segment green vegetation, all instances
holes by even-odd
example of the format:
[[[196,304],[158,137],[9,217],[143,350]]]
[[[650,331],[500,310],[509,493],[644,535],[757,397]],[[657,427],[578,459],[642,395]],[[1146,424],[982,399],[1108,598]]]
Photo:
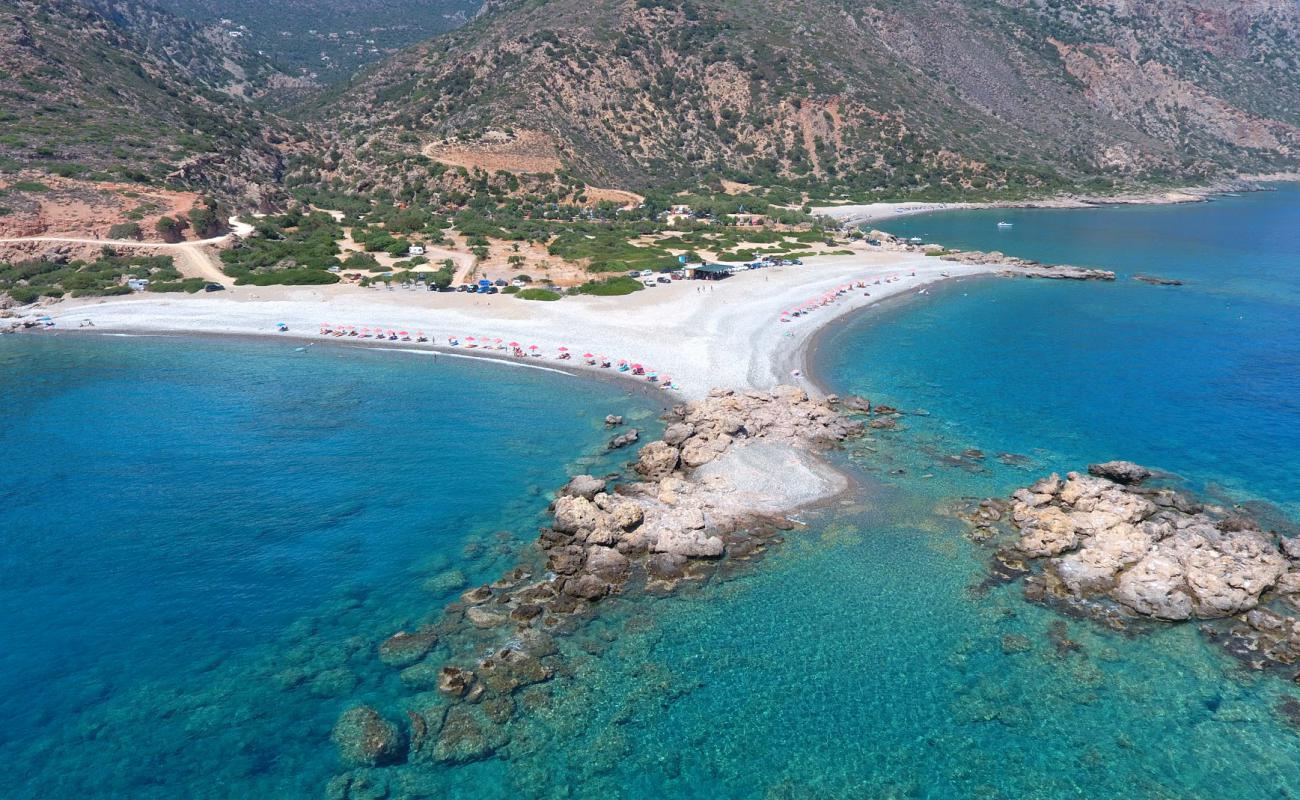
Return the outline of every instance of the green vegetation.
[[[139,224],[135,222],[130,222],[126,223],[121,223],[111,226],[108,232],[108,238],[119,240],[130,239],[139,240],[143,237],[143,232]]]
[[[199,278],[186,278],[179,281],[159,282],[151,282],[148,287],[148,292],[158,292],[162,293],[171,292],[184,292],[193,294],[202,290],[209,283],[205,279]]]
[[[559,293],[545,289],[537,288],[528,288],[517,291],[515,294],[519,299],[538,301],[556,301],[562,299]]]
[[[598,281],[590,281],[574,288],[572,292],[578,294],[585,294],[599,296],[614,296],[627,295],[645,288],[639,280],[625,276],[621,276]]]
[[[42,297],[60,298],[70,294],[74,297],[105,296],[130,294],[132,290],[125,284],[128,278],[146,279],[166,285],[181,280],[181,275],[170,256],[119,256],[109,248],[105,248],[99,257],[92,261],[75,260],[65,264],[44,260],[32,260],[10,264],[0,263],[0,292],[7,294],[18,303],[30,303]]]
[[[337,257],[340,252],[337,242],[343,235],[342,227],[331,217],[323,212],[304,213],[300,211],[291,211],[285,214],[257,219],[256,233],[221,253],[224,273],[234,278],[237,285],[305,285],[337,283],[339,276],[327,270],[343,266]]]
[[[547,246],[550,255],[573,261],[590,259],[589,269],[594,272],[623,272],[648,269],[657,270],[676,267],[678,263],[676,257],[661,247],[634,245],[628,241],[628,231],[611,228],[588,232],[584,230],[570,231],[560,234]]]
[[[10,185],[9,189],[15,191],[38,193],[42,193],[50,191],[50,187],[43,182],[26,180],[16,182]]]

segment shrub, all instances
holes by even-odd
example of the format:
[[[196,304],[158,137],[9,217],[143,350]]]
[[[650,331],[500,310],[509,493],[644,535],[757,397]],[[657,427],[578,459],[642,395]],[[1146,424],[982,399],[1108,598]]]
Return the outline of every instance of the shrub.
[[[503,294],[516,294],[521,291],[520,287],[511,285],[505,287],[501,290]]]
[[[516,295],[519,299],[541,301],[555,301],[561,299],[561,295],[555,292],[549,290],[538,288],[531,288],[518,291]]]
[[[321,285],[337,283],[340,279],[336,274],[317,269],[295,268],[289,268],[266,273],[252,273],[240,277],[234,282],[238,285],[253,285],[258,286],[281,285]]]
[[[18,181],[11,185],[10,189],[15,191],[32,192],[45,192],[50,191],[50,187],[45,184],[38,181]]]
[[[599,281],[590,281],[581,285],[574,290],[575,293],[599,296],[616,296],[627,295],[645,288],[639,280],[625,276],[621,276]]]
[[[115,224],[108,230],[108,238],[113,239],[130,239],[139,240],[142,236],[142,230],[138,223],[132,222]]]

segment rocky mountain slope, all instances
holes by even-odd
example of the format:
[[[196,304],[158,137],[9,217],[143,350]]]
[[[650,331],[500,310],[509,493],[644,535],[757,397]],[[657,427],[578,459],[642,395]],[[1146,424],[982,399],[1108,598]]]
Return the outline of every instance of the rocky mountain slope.
[[[113,0],[0,0],[0,165],[7,171],[26,169],[66,176],[162,183],[216,191],[227,196],[242,195],[278,181],[291,126],[233,96],[276,75],[268,63],[247,52],[215,48],[200,32],[145,3]]]
[[[356,79],[324,108],[349,137],[387,136],[385,156],[452,136],[460,149],[519,135],[547,143],[561,163],[588,181],[631,188],[695,180],[703,176],[905,194],[918,188],[1044,190],[1144,177],[1194,180],[1214,173],[1295,168],[1300,147],[1300,10],[1297,0],[1258,0],[1229,4],[1207,0],[748,0],[498,0],[467,27],[404,52]]]
[[[175,14],[219,29],[222,36],[233,37],[269,54],[292,74],[327,83],[347,79],[360,67],[388,57],[400,49],[464,24],[481,7],[481,0],[275,0],[158,0],[159,4]]]

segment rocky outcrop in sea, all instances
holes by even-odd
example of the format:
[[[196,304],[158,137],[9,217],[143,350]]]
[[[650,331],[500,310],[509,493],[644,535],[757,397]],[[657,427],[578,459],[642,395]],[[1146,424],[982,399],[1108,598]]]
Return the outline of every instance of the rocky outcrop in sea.
[[[511,744],[511,720],[520,712],[546,705],[543,685],[574,670],[565,656],[563,639],[595,616],[597,607],[608,598],[638,594],[665,595],[737,569],[758,559],[796,523],[756,512],[734,497],[739,476],[724,469],[734,452],[758,443],[780,444],[783,451],[829,447],[864,429],[850,409],[870,409],[870,403],[852,398],[819,400],[794,387],[782,386],[767,392],[714,390],[705,399],[672,408],[662,437],[642,446],[628,476],[576,475],[560,489],[551,507],[552,523],[539,532],[535,553],[492,583],[465,590],[436,624],[396,633],[378,646],[377,659],[398,671],[401,682],[413,692],[405,720],[385,718],[375,709],[361,705],[344,711],[332,735],[342,762],[350,768],[331,783],[331,796],[350,799],[379,780],[374,768],[395,763],[456,763],[486,758]],[[611,418],[607,425],[617,427],[623,421]],[[711,464],[708,476],[696,471]]]
[[[1171,487],[1149,484],[1153,471],[1131,462],[1119,461],[1090,465],[1088,473],[1053,474],[1015,492],[1010,499],[986,499],[964,516],[973,524],[973,538],[995,547],[994,573],[1010,580],[1024,576],[1025,597],[1105,622],[1122,630],[1139,618],[1167,622],[1203,621],[1199,629],[1252,667],[1290,667],[1300,661],[1300,540],[1262,529],[1256,520],[1225,507],[1203,503]]]

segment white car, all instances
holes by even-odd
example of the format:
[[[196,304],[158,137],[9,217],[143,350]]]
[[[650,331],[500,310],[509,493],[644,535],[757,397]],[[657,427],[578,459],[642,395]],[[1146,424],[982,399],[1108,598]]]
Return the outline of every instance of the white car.
[[[648,287],[652,287],[656,286],[656,281],[653,279],[645,279],[643,282],[644,285]]]

